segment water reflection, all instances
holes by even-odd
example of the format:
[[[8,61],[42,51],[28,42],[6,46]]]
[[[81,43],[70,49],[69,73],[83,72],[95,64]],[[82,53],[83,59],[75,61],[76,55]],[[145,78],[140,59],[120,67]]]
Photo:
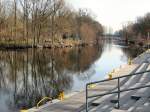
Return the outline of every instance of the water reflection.
[[[0,51],[0,106],[0,110],[4,112],[9,112],[10,110],[14,112],[21,108],[29,108],[35,106],[36,103],[44,96],[49,96],[54,98],[57,97],[58,93],[63,90],[64,91],[68,91],[72,89],[74,81],[74,74],[80,80],[85,80],[91,77],[93,73],[93,70],[91,66],[101,55],[102,51],[102,47],[100,46],[89,46],[89,47],[69,49],[70,48],[62,49],[57,49],[56,51],[52,52],[52,50],[46,49],[43,50],[29,49],[25,51]]]
[[[103,79],[109,71],[123,64],[127,63],[128,57],[134,57],[140,53],[144,51],[138,48],[134,47],[129,48],[118,45],[114,45],[112,41],[106,42],[104,42],[98,46],[92,46],[77,48],[73,48],[57,49],[53,52],[52,50],[48,49],[31,49],[20,51],[0,51],[0,107],[0,111],[5,112],[14,112],[21,108],[29,108],[34,106],[42,97],[47,96],[55,98],[58,96],[59,92],[63,90],[67,93],[78,90],[84,89],[86,83],[90,81],[94,81]]]

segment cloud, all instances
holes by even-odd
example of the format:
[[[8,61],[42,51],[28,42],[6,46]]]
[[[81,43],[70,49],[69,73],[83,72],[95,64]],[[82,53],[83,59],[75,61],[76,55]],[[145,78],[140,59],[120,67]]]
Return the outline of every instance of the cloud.
[[[137,16],[142,16],[146,13],[150,11],[150,5],[149,7],[150,1],[150,0],[67,0],[69,3],[73,5],[76,9],[81,8],[88,8],[92,10],[97,17],[97,20],[103,24],[107,26],[111,26],[114,30],[117,30],[122,27],[122,24],[128,21],[133,21],[135,20]]]

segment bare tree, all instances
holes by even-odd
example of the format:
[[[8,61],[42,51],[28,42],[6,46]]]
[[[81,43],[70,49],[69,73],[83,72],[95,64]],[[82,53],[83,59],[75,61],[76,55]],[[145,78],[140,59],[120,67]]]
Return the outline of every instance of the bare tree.
[[[17,18],[17,2],[18,1],[14,0],[14,36],[16,39],[16,30]]]
[[[81,26],[83,31],[85,29],[82,27],[83,23],[89,25],[90,23],[90,31],[94,31],[95,29],[95,32],[91,32],[91,34],[94,33],[98,34],[98,32],[102,32],[100,28],[101,28],[101,24],[97,25],[98,24],[88,12],[87,10],[74,11],[69,7],[66,5],[64,0],[18,0],[8,0],[10,1],[6,1],[0,2],[0,36],[2,37],[6,37],[9,39],[7,40],[12,40],[16,41],[18,39],[25,41],[26,45],[31,45],[44,44],[45,40],[48,40],[49,44],[53,45],[59,41],[55,41],[61,38],[61,42],[62,40],[63,34],[67,33],[70,35],[67,37],[71,38],[77,35],[81,37],[80,30]],[[88,31],[88,27],[86,27],[87,32]]]

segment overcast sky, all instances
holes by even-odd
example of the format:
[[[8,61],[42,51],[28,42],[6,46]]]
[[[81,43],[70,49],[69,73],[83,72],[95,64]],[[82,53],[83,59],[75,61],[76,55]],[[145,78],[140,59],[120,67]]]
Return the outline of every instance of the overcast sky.
[[[122,26],[122,24],[124,24],[128,21],[134,21],[139,16],[143,16],[145,13],[150,12],[150,0],[67,0],[75,9],[82,8],[86,8],[92,10],[96,16],[96,19],[101,23],[106,26],[110,26],[114,29],[112,30],[117,30],[121,28]]]

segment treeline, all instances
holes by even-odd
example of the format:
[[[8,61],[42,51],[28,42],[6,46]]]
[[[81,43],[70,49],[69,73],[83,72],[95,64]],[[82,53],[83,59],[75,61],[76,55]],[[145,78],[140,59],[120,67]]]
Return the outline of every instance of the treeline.
[[[99,37],[103,32],[103,28],[101,24],[94,20],[94,19],[91,15],[88,10],[82,9],[78,11],[73,10],[70,6],[66,5],[65,1],[63,0],[6,0],[0,2],[0,40],[1,42],[22,43],[31,45],[44,44],[53,44],[55,43],[60,44],[64,44],[65,39],[66,40],[72,40],[71,42],[75,40],[78,41],[87,43],[92,42],[98,41]]]
[[[128,40],[139,41],[144,41],[148,40],[148,32],[150,32],[150,13],[148,13],[143,17],[136,18],[138,19],[134,22],[130,23],[127,23],[129,24],[123,26],[123,29],[119,31],[119,34],[123,36],[124,38]]]

